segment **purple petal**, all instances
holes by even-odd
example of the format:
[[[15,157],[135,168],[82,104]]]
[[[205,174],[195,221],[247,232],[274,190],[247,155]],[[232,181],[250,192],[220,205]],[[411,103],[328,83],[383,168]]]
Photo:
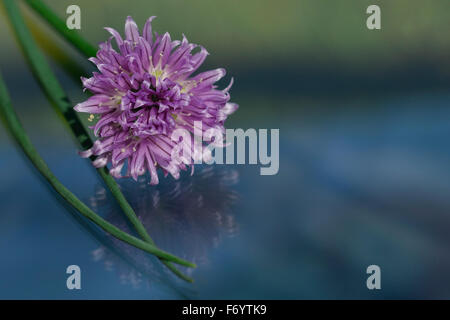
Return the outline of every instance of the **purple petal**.
[[[170,47],[171,39],[169,33],[166,32],[163,36],[158,46],[157,46],[153,55],[154,59],[154,65],[157,66],[159,62],[161,64],[161,68],[164,68],[165,64],[166,64],[171,52],[171,45]]]
[[[111,111],[111,109],[112,101],[110,96],[101,94],[97,94],[89,98],[89,99],[82,103],[77,104],[74,108],[75,110],[79,112],[94,113],[103,113]]]
[[[139,39],[139,34],[138,27],[134,20],[130,17],[132,16],[128,16],[126,22],[125,27],[125,31],[126,39],[130,41],[132,41],[132,43],[136,45],[138,43]]]
[[[152,27],[151,25],[152,21],[157,17],[155,16],[151,16],[146,22],[143,29],[143,36],[145,40],[147,40],[151,47],[152,43],[152,37],[153,39],[152,31]]]
[[[106,29],[115,39],[118,46],[119,46],[123,44],[123,40],[119,33],[114,29],[113,28],[105,27],[105,31]]]

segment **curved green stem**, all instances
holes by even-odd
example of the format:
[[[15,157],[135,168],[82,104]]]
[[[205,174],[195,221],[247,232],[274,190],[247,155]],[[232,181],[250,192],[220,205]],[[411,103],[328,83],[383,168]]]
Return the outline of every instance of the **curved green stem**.
[[[64,21],[55,14],[45,3],[40,0],[25,0],[26,3],[34,10],[51,26],[57,31],[71,44],[84,55],[87,57],[92,57],[96,55],[97,49],[87,41],[75,30],[69,30]],[[125,198],[114,179],[107,173],[105,169],[101,168],[98,171],[113,195],[141,238],[151,244],[155,244],[140,221],[137,217],[134,211]],[[167,261],[161,261],[165,266],[180,278],[189,282],[193,282],[193,279],[183,274]],[[83,141],[89,141],[90,145],[92,142],[86,132],[79,132],[78,128],[72,128],[82,147],[86,148],[91,147],[83,145]],[[76,115],[71,106],[70,110],[64,111],[66,108],[60,108],[64,115],[68,119],[73,119],[73,125],[77,127],[81,125],[78,120]],[[53,100],[59,100],[56,96]],[[88,137],[86,140],[85,135]]]
[[[40,15],[55,29],[70,43],[83,54],[88,57],[92,57],[96,55],[97,49],[93,46],[80,35],[77,31],[68,29],[65,22],[61,19],[47,6],[40,0],[25,0],[29,6],[33,9]]]
[[[61,86],[53,73],[44,56],[37,46],[22,18],[20,11],[14,0],[3,0],[7,13],[18,40],[29,63],[38,81],[57,112],[69,126],[75,137],[84,150],[92,146],[92,141],[73,108],[64,90]],[[143,240],[154,246],[153,241],[129,204],[115,181],[106,168],[99,168],[97,170],[107,186],[134,227]],[[34,9],[39,8],[39,13],[48,12],[45,17],[52,20],[55,26],[59,26],[59,30],[64,34],[72,34],[72,31],[68,32],[64,23],[54,14],[40,1],[27,1]],[[163,260],[162,262],[173,272],[182,279],[192,282],[192,279],[184,275],[168,262]],[[86,43],[83,39],[80,43],[81,36],[70,36],[68,40],[78,39],[75,46],[86,54]]]
[[[168,253],[155,247],[155,246],[143,241],[124,232],[115,226],[105,220],[94,212],[82,202],[62,184],[50,170],[42,158],[38,153],[32,144],[29,138],[26,134],[18,118],[11,105],[10,98],[3,80],[0,73],[0,113],[8,130],[17,142],[23,151],[31,161],[36,168],[45,178],[56,191],[70,204],[87,218],[94,222],[101,228],[115,237],[127,243],[157,256],[177,263],[184,266],[191,267],[195,267],[195,265],[189,262]]]

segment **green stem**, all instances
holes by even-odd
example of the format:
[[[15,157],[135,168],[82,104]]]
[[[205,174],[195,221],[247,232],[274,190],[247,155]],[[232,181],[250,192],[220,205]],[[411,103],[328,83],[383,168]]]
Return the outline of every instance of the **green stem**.
[[[65,22],[61,19],[46,5],[42,1],[38,0],[25,0],[32,9],[33,9],[40,15],[55,29],[70,43],[77,49],[86,56],[91,57],[96,56],[97,49],[93,46],[87,41],[77,32],[73,30],[68,29]]]
[[[96,55],[96,48],[87,41],[75,30],[69,30],[64,21],[60,18],[44,3],[40,0],[25,0],[25,2],[66,39],[70,43],[86,57],[91,57]],[[137,232],[144,241],[154,244],[154,242],[148,234],[145,228],[137,217],[134,211],[123,195],[114,179],[107,173],[105,169],[101,168],[98,171],[113,195],[117,200],[120,206],[134,227]],[[73,125],[77,127],[73,129],[81,145],[86,149],[91,146],[83,145],[82,141],[89,141],[89,144],[92,144],[92,140],[84,138],[85,134],[89,139],[88,133],[78,131],[78,126],[83,126],[77,123],[77,117],[71,106],[68,111],[62,111],[64,115],[67,119],[75,119]],[[192,278],[188,277],[175,268],[169,261],[161,261],[165,266],[180,278],[189,282],[193,282]],[[63,93],[63,100],[68,100]]]
[[[57,112],[69,126],[75,137],[83,149],[91,147],[93,143],[89,135],[79,119],[62,87],[53,73],[44,56],[37,46],[24,22],[17,5],[14,0],[3,0],[6,11],[24,53],[38,81]],[[136,215],[129,203],[128,203],[116,182],[105,167],[97,170],[107,186],[134,227],[143,240],[154,246],[153,241],[148,234],[145,228]],[[180,272],[172,265],[167,261],[162,261],[168,268],[178,276],[183,279],[191,282],[192,280]],[[32,3],[43,12],[47,9],[43,3],[39,1],[31,1],[27,3]],[[77,47],[82,48],[86,48],[82,43],[86,41],[77,41]],[[53,17],[53,20],[58,19],[56,15],[50,12],[46,17]],[[68,30],[61,20],[60,23],[55,22],[56,25],[64,25],[63,29]],[[80,37],[75,38],[80,39]]]
[[[42,158],[38,153],[32,144],[29,138],[25,132],[11,104],[8,92],[0,73],[0,113],[7,129],[36,168],[45,178],[56,191],[71,205],[87,218],[94,222],[101,228],[115,237],[127,243],[159,257],[172,261],[184,266],[191,267],[195,267],[195,265],[189,262],[168,253],[155,247],[155,246],[143,241],[124,232],[108,222],[94,212],[82,202],[62,184],[50,170]]]

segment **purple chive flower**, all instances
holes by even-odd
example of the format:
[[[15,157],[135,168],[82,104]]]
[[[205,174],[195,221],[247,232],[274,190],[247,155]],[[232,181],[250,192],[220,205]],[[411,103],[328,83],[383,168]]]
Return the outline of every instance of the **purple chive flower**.
[[[99,114],[99,120],[92,128],[97,139],[91,149],[79,153],[84,157],[96,156],[93,166],[102,167],[111,164],[110,173],[115,177],[120,178],[126,162],[127,168],[125,176],[130,176],[135,179],[149,171],[152,184],[158,184],[157,168],[161,167],[166,177],[168,173],[178,180],[180,170],[186,170],[186,165],[193,165],[195,152],[189,159],[183,159],[183,163],[174,163],[171,158],[172,151],[180,141],[173,141],[170,134],[175,130],[181,128],[189,131],[193,140],[194,122],[201,121],[203,135],[210,127],[224,132],[224,123],[227,117],[239,107],[235,104],[229,102],[230,96],[228,92],[232,84],[221,91],[213,84],[225,75],[225,70],[220,68],[192,75],[200,66],[209,53],[202,46],[194,55],[192,51],[199,46],[189,43],[184,35],[182,41],[173,41],[168,33],[161,35],[152,32],[151,22],[156,17],[150,17],[145,24],[142,36],[132,18],[128,16],[125,26],[125,39],[114,29],[106,28],[112,35],[109,40],[101,44],[97,56],[90,59],[97,67],[100,72],[94,72],[92,78],[82,78],[83,86],[94,94],[89,99],[75,106],[75,111],[90,113],[89,121],[93,119],[95,114]],[[112,38],[117,43],[118,51],[114,49],[111,43]]]

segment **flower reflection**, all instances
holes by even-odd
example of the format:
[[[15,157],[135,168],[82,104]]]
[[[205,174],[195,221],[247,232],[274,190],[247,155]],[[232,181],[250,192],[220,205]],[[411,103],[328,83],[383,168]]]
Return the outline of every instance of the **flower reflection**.
[[[128,180],[120,181],[120,187],[156,244],[161,248],[183,258],[195,262],[199,267],[208,263],[208,252],[219,245],[224,237],[230,237],[237,233],[238,228],[231,209],[238,199],[236,191],[232,188],[238,181],[239,176],[237,171],[226,167],[212,166],[198,166],[196,174],[192,176],[184,175],[178,180],[164,180],[157,186],[149,185],[147,177],[140,178],[138,183]],[[114,271],[118,273],[122,282],[130,284],[135,287],[140,287],[145,281],[146,276],[152,280],[168,274],[167,270],[153,257],[110,236],[110,245],[103,245],[92,252],[94,260],[103,262],[107,270]],[[91,200],[91,206],[97,211],[105,215],[107,220],[125,231],[133,233],[132,227],[128,222],[112,197],[103,187],[99,187],[95,195]],[[187,274],[192,273],[193,269],[183,269]]]

